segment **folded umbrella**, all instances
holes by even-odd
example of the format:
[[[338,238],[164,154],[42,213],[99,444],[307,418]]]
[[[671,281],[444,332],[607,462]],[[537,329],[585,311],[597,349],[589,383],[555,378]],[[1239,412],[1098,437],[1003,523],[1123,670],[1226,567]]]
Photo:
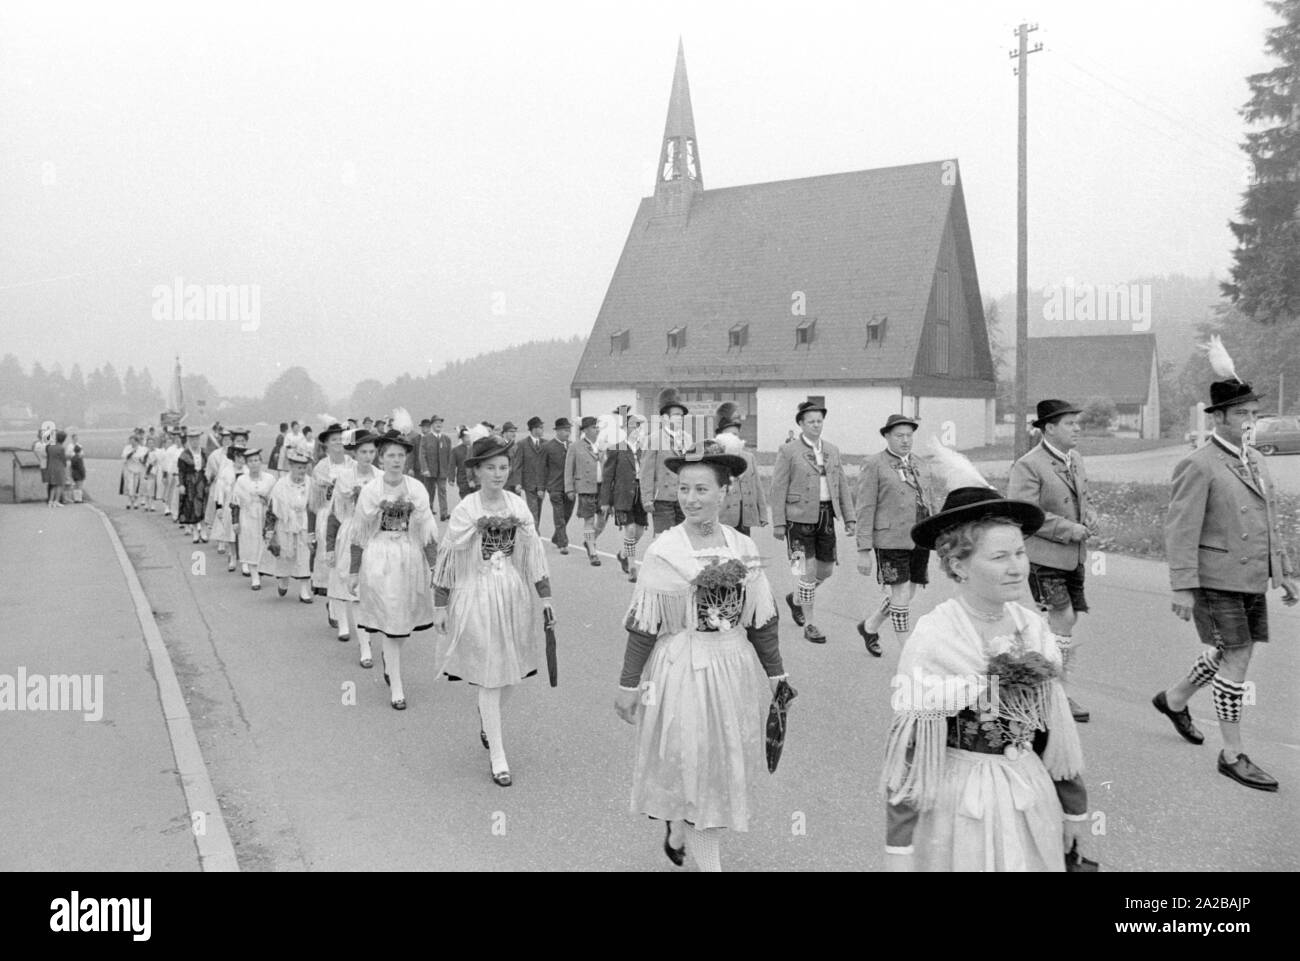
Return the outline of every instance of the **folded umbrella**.
[[[766,754],[769,773],[774,773],[778,765],[783,749],[787,728],[788,705],[797,695],[797,691],[790,686],[786,680],[780,680],[773,696],[766,724]]]
[[[545,647],[549,680],[551,687],[556,687],[558,683],[558,670],[554,624],[555,620],[553,612],[550,608],[544,608],[544,623],[546,643]]]

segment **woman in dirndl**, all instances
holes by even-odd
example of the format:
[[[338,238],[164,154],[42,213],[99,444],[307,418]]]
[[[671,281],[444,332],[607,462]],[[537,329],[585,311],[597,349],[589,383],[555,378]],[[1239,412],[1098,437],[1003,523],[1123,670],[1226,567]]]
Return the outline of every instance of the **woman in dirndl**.
[[[138,509],[143,490],[148,452],[143,440],[139,435],[133,434],[122,451],[124,493],[128,499],[127,510]]]
[[[350,630],[356,625],[357,596],[350,586],[351,544],[356,503],[362,488],[380,474],[373,466],[376,451],[374,434],[358,429],[350,432],[345,446],[354,460],[339,475],[334,483],[326,529],[325,555],[329,570],[327,595],[333,607],[333,616],[339,642],[351,640]],[[364,668],[372,667],[369,633],[357,629],[360,646],[360,665]]]
[[[886,869],[944,871],[1065,871],[1065,857],[1089,836],[1081,745],[1060,679],[1062,659],[1057,640],[1040,613],[1019,603],[1030,570],[1023,539],[1043,525],[1044,514],[1035,504],[1004,499],[992,488],[973,486],[953,489],[940,512],[911,528],[916,547],[937,551],[943,570],[958,584],[957,595],[920,618],[903,649],[892,701],[896,713],[888,738],[882,784],[887,804]]]
[[[235,509],[234,488],[238,480],[246,471],[246,447],[233,445],[226,449],[226,458],[219,468],[212,493],[216,505],[211,536],[218,546],[218,553],[228,554],[227,572],[235,572],[237,565],[238,544],[234,518]]]
[[[351,534],[349,587],[358,598],[356,616],[358,632],[384,634],[382,651],[384,680],[390,687],[390,704],[396,710],[407,709],[401,673],[401,654],[404,640],[416,631],[423,631],[434,625],[431,573],[436,553],[435,524],[424,484],[404,473],[407,455],[414,445],[395,428],[376,438],[376,456],[384,473],[365,483],[357,497]],[[362,655],[369,654],[369,637],[363,642]]]
[[[510,688],[538,672],[542,623],[531,599],[534,589],[552,620],[548,566],[533,518],[524,499],[504,489],[510,472],[509,444],[496,434],[477,439],[464,463],[474,474],[478,488],[457,504],[449,519],[434,573],[436,629],[449,635],[442,671],[452,680],[464,679],[477,687],[481,742],[489,751],[491,780],[503,788],[513,784],[502,737],[502,706]]]
[[[324,456],[315,462],[311,475],[311,488],[309,509],[313,515],[313,528],[319,539],[324,540],[336,479],[354,464],[353,458],[344,450],[344,426],[333,422],[319,434],[319,440],[324,449]],[[311,585],[314,594],[326,596],[327,616],[332,626],[337,626],[338,613],[332,600],[328,598],[328,586],[331,567],[326,558],[326,551],[317,549],[313,558]]]
[[[300,582],[299,601],[308,604],[314,602],[309,580],[311,571],[311,546],[315,537],[309,521],[309,508],[310,486],[307,476],[310,461],[306,454],[295,448],[287,457],[289,472],[278,479],[271,493],[269,510],[266,519],[266,527],[270,537],[268,549],[275,559],[274,569],[279,597],[284,597],[288,592],[288,582],[291,578]]]
[[[729,487],[749,466],[744,458],[727,453],[714,441],[704,441],[682,457],[669,458],[664,465],[678,476],[678,500],[686,520],[655,539],[646,552],[626,620],[628,636],[616,710],[622,719],[637,726],[631,810],[666,822],[664,852],[678,866],[689,850],[701,871],[721,871],[718,833],[724,828],[747,832],[754,784],[765,768],[765,722],[772,695],[785,675],[777,638],[778,621],[773,595],[752,539],[717,521]]]
[[[245,449],[244,457],[246,472],[238,477],[233,486],[232,495],[233,501],[232,518],[237,536],[236,551],[242,566],[241,573],[251,578],[251,590],[261,590],[260,567],[264,562],[266,540],[264,534],[272,491],[278,480],[264,467],[261,448]]]

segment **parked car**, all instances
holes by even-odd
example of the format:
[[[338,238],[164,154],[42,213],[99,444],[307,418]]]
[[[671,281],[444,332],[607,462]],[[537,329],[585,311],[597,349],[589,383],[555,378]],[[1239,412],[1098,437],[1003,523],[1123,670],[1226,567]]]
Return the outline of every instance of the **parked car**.
[[[1253,445],[1260,453],[1267,455],[1282,453],[1300,453],[1300,417],[1290,416],[1268,416],[1259,418],[1256,423]]]

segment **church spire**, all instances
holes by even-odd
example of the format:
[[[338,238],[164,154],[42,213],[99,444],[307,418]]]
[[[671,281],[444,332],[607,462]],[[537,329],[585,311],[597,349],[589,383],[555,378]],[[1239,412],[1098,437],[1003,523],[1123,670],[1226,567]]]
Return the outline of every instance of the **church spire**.
[[[688,211],[693,196],[703,189],[702,172],[696,136],[685,61],[684,49],[680,37],[669,105],[656,178],[655,195],[664,213],[684,213]]]

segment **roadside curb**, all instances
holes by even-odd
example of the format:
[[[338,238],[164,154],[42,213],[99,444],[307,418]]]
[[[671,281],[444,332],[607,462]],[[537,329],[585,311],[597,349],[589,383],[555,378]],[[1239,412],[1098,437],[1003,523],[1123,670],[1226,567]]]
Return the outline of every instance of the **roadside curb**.
[[[191,816],[191,827],[198,851],[201,869],[205,872],[239,872],[239,866],[230,836],[193,728],[193,724],[169,655],[141,584],[119,536],[105,512],[93,504],[85,504],[98,515],[108,534],[131,596],[149,655],[181,784]]]

